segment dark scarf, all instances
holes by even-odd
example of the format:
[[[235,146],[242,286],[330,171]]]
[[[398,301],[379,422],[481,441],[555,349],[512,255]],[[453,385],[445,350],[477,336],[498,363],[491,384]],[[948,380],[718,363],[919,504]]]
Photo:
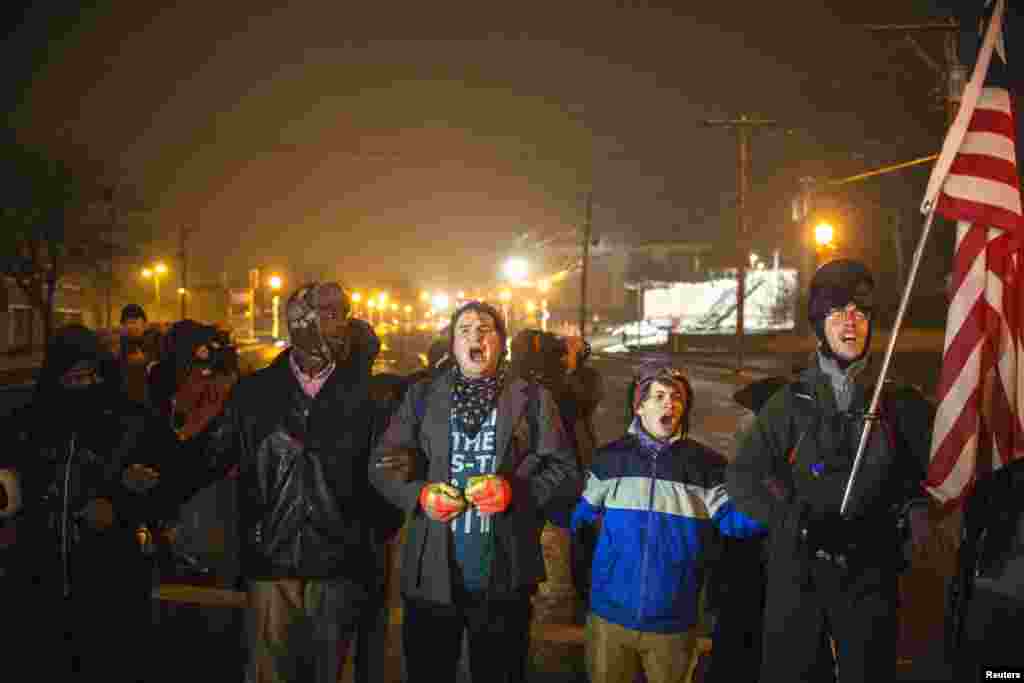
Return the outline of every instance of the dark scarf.
[[[495,406],[505,382],[505,370],[500,365],[495,376],[475,379],[465,377],[456,364],[452,370],[452,379],[453,383],[452,400],[455,411],[457,427],[472,439],[478,432]]]

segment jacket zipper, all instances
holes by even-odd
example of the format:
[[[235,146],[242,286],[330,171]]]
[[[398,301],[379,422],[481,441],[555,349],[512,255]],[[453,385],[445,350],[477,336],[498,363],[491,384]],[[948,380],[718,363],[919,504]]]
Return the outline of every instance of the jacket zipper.
[[[647,579],[649,561],[651,537],[654,512],[653,507],[656,483],[657,452],[652,451],[651,464],[651,480],[649,490],[647,526],[647,530],[644,541],[644,546],[642,551],[640,591],[636,616],[638,625],[642,620],[642,612],[646,595]]]
[[[63,500],[61,520],[61,546],[63,581],[63,596],[66,600],[71,594],[70,547],[68,536],[69,532],[69,500],[71,473],[71,464],[77,452],[75,434],[73,433],[70,440],[68,456],[65,464],[64,473]]]

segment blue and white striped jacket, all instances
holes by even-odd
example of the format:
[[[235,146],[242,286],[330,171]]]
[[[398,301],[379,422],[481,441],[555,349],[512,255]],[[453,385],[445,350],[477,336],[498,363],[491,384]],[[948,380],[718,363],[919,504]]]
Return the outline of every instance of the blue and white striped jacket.
[[[572,517],[572,528],[603,520],[592,566],[590,608],[598,617],[634,630],[661,633],[680,633],[698,623],[697,604],[704,573],[702,560],[714,524],[725,536],[750,537],[766,532],[766,527],[737,511],[724,490],[725,460],[720,455],[692,439],[680,439],[669,445],[660,444],[633,432],[599,449],[587,476],[586,487]]]

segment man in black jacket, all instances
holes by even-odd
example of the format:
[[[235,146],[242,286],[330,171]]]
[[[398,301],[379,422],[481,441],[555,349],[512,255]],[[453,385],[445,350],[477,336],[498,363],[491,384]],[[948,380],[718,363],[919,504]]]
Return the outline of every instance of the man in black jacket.
[[[380,344],[369,325],[349,317],[349,297],[339,284],[329,282],[304,285],[289,298],[286,311],[292,345],[268,367],[238,381],[219,415],[205,426],[202,405],[191,414],[202,430],[185,445],[199,464],[163,472],[163,495],[169,500],[185,498],[238,465],[240,498],[241,571],[247,582],[249,608],[247,614],[250,653],[247,681],[258,683],[294,680],[335,683],[343,670],[352,637],[377,584],[376,540],[382,532],[378,527],[394,516],[381,515],[387,505],[368,484],[367,472],[375,415],[369,391],[371,366]]]
[[[821,266],[811,281],[808,316],[820,343],[814,365],[768,400],[743,438],[726,477],[729,492],[739,509],[769,526],[770,536],[761,678],[773,681],[816,681],[821,633],[828,632],[837,643],[840,683],[893,680],[896,674],[897,580],[905,558],[900,531],[902,519],[912,529],[915,544],[923,544],[928,534],[927,500],[923,486],[935,409],[912,387],[887,387],[844,516],[839,511],[864,426],[871,389],[858,381],[867,363],[873,320],[873,277],[862,263],[841,259]]]

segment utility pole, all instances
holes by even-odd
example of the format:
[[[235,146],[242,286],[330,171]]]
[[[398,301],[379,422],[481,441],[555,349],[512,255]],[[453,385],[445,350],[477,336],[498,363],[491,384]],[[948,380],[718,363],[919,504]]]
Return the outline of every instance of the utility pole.
[[[746,289],[745,282],[749,247],[748,243],[749,231],[748,201],[750,188],[749,170],[750,166],[750,142],[753,130],[757,128],[778,126],[777,120],[752,119],[743,114],[739,119],[725,120],[705,120],[701,123],[706,127],[724,127],[733,129],[737,132],[738,152],[738,166],[737,221],[738,233],[737,238],[739,254],[737,273],[736,340],[737,362],[736,372],[742,372],[744,364],[744,321]]]
[[[952,124],[958,109],[964,88],[969,77],[968,69],[959,60],[959,22],[954,18],[949,18],[948,21],[922,24],[864,25],[865,30],[875,33],[902,33],[919,58],[934,71],[941,81],[942,102],[947,120],[947,126]],[[914,33],[938,33],[944,33],[944,47],[945,65],[941,66],[927,53],[913,37]]]
[[[116,200],[116,185],[105,188],[105,198],[108,204],[110,222],[108,233],[108,242],[106,246],[107,256],[107,267],[105,289],[105,328],[112,331],[112,293],[114,273],[114,236],[118,219]]]
[[[588,191],[586,197],[585,221],[584,228],[580,302],[579,321],[580,334],[581,338],[586,339],[587,303],[587,292],[591,237],[592,231],[592,191]]]
[[[795,222],[799,227],[802,258],[799,281],[799,294],[795,318],[795,326],[797,331],[802,334],[810,333],[810,326],[806,314],[808,303],[810,283],[817,265],[817,255],[814,237],[814,229],[813,220],[815,208],[815,192],[818,180],[812,177],[802,177],[800,181],[800,193],[794,217]]]
[[[188,257],[186,241],[188,236],[194,231],[194,228],[190,228],[184,223],[181,224],[179,234],[180,241],[179,250],[180,272],[180,319],[187,319],[187,302],[188,298],[191,294],[188,286]]]

